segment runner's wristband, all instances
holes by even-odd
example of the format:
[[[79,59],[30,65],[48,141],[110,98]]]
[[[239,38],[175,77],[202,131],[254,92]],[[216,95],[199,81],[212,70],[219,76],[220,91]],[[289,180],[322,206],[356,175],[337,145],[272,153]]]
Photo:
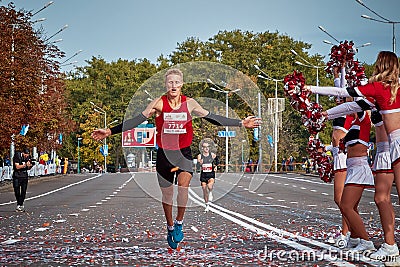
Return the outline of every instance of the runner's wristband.
[[[111,135],[123,132],[124,131],[132,129],[136,127],[140,124],[147,120],[147,116],[146,118],[141,112],[140,114],[131,119],[127,120],[120,124],[111,128],[110,127]]]
[[[242,125],[242,121],[238,119],[233,119],[222,116],[209,112],[209,114],[204,117],[202,117],[211,123],[218,126],[234,126],[241,127]]]

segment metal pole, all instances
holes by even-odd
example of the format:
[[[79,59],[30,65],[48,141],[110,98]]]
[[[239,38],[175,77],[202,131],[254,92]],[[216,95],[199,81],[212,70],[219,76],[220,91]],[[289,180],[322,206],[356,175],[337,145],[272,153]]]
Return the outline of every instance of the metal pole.
[[[10,159],[11,165],[12,167],[14,163],[13,160],[15,153],[15,145],[14,141],[15,137],[15,135],[14,133],[11,137],[10,153]]]
[[[261,140],[262,136],[261,131],[261,126],[259,126],[258,129],[259,154],[257,168],[257,172],[261,172],[262,166],[262,144]],[[258,116],[260,120],[261,118],[261,92],[258,92]]]
[[[316,70],[316,74],[317,72],[316,77],[316,85],[318,88],[319,84],[319,68],[317,65]],[[319,94],[316,94],[316,103],[319,103]]]
[[[108,172],[107,171],[107,155],[108,151],[107,142],[107,138],[104,138],[104,150],[103,148],[104,152],[104,173]],[[104,111],[104,129],[108,128],[107,127],[107,113],[108,112]],[[106,150],[107,147],[107,152]]]
[[[316,85],[318,88],[319,84],[319,67],[316,67],[316,74],[317,72],[316,78],[317,76],[316,81]],[[319,103],[319,94],[316,94],[316,103]],[[319,137],[319,133],[317,133],[316,136],[317,140]]]
[[[278,103],[277,92],[278,88],[277,83],[279,81],[275,80],[276,85],[275,92],[275,116],[274,135],[274,159],[275,163],[274,167],[276,173],[277,172],[278,150]]]
[[[396,45],[395,30],[395,23],[392,23],[392,34],[393,36],[392,41],[393,39],[392,44],[393,52],[396,53]]]
[[[229,130],[227,126],[226,127],[226,131],[225,150],[225,171],[227,174],[229,170],[228,163],[229,165],[228,155],[229,157],[229,153],[228,151],[229,147],[228,130]],[[226,98],[226,117],[228,117],[228,106],[229,108],[228,101],[228,92],[225,92]]]
[[[80,138],[77,139],[78,143],[78,161],[77,172],[79,175],[80,171]]]
[[[108,150],[107,145],[107,140],[105,137],[104,142],[104,146],[103,150],[104,154],[104,173],[107,173],[107,162],[106,164]],[[107,126],[107,120],[106,111],[104,111],[104,127],[106,130]],[[107,147],[107,152],[106,150]]]
[[[242,160],[241,166],[241,170],[245,169],[244,168],[244,152],[243,141],[245,140],[242,140],[241,149],[241,162]]]

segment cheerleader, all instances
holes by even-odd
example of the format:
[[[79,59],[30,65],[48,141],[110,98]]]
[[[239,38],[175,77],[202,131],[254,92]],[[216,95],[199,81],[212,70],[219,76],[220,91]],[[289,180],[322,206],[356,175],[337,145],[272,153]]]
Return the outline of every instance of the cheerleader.
[[[391,189],[394,179],[394,175],[391,166],[388,137],[383,122],[382,117],[378,110],[373,103],[367,99],[363,99],[355,102],[347,102],[324,112],[324,115],[331,119],[342,115],[352,111],[354,112],[363,110],[372,109],[371,120],[375,128],[377,152],[376,153],[372,169],[375,177],[375,192],[374,199],[379,211],[381,223],[384,234],[384,242],[378,250],[369,256],[374,259],[387,259],[399,255],[398,245],[395,243],[394,230],[394,212],[390,194]]]
[[[344,187],[347,172],[346,161],[346,155],[343,151],[339,149],[340,140],[344,138],[350,128],[353,117],[344,115],[339,117],[334,118],[332,122],[333,126],[332,137],[332,148],[331,150],[333,158],[334,188],[334,201],[340,209],[340,203]],[[352,238],[350,230],[345,218],[342,213],[342,223],[341,234],[335,241],[335,245],[341,248],[348,247],[350,248],[358,245],[358,239]],[[345,76],[345,69],[342,65],[340,76],[338,71],[338,67],[334,67],[334,81],[335,87],[344,87],[346,83]],[[345,99],[336,96],[335,100],[337,105],[344,103]]]
[[[395,53],[388,51],[381,51],[378,55],[375,65],[373,74],[368,84],[356,87],[343,88],[306,86],[306,89],[314,93],[344,97],[351,96],[359,97],[361,96],[373,98],[377,104],[381,108],[380,113],[382,117],[384,129],[386,133],[380,133],[383,136],[388,134],[389,147],[383,143],[379,146],[380,152],[389,149],[389,156],[394,174],[396,185],[400,185],[400,148],[400,97],[398,93],[399,83],[399,62]],[[392,223],[390,206],[387,212],[382,213],[386,208],[382,208],[388,200],[381,201],[388,195],[390,204],[390,192],[385,192],[385,186],[382,187],[378,184],[375,200],[380,211],[381,219],[385,234],[385,242],[377,252],[370,255],[375,258],[390,255],[398,255],[397,245],[391,240],[392,232],[391,227]],[[383,184],[389,184],[390,178],[386,178]],[[375,166],[376,170],[380,168],[377,163]],[[399,257],[396,257],[396,261],[399,261]],[[353,103],[353,107],[358,104]],[[377,182],[380,178],[376,177]],[[382,195],[378,192],[384,192]]]
[[[346,150],[347,148],[347,158],[346,162],[347,168],[347,173],[343,192],[340,203],[340,208],[351,230],[351,235],[357,242],[359,244],[349,249],[354,252],[361,252],[375,250],[374,244],[370,241],[363,222],[358,212],[358,205],[363,193],[364,189],[374,187],[374,178],[370,167],[368,163],[368,158],[369,134],[371,126],[370,118],[367,112],[363,111],[355,114],[355,118],[349,130],[344,139]]]

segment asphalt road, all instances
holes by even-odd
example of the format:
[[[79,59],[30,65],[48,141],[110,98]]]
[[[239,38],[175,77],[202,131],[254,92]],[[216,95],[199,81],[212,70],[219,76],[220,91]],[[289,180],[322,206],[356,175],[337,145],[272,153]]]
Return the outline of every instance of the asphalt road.
[[[332,246],[332,240],[338,234],[341,217],[333,199],[333,187],[315,177],[296,174],[219,174],[214,191],[214,200],[209,211],[205,212],[198,176],[194,177],[191,184],[189,204],[184,223],[185,238],[178,250],[169,250],[166,240],[165,222],[160,201],[160,192],[154,173],[119,173],[115,174],[86,174],[35,178],[29,182],[25,213],[17,213],[11,185],[0,186],[0,266],[216,266],[384,266],[381,262],[372,261],[365,255],[354,256],[341,252]],[[373,200],[373,190],[366,190],[360,204],[360,211],[372,240],[377,248],[383,241],[378,212]],[[400,231],[396,226],[396,239],[399,244]],[[400,207],[395,205],[395,212],[400,218]],[[397,196],[393,187],[393,202],[397,202]]]

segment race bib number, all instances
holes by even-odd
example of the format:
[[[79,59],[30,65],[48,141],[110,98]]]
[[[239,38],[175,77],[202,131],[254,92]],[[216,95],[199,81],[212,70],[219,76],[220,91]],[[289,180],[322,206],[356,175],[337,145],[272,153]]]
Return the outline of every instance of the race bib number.
[[[205,172],[212,172],[212,163],[204,163],[206,164],[202,164],[202,171]]]
[[[181,113],[165,113],[163,114],[164,118],[163,132],[166,134],[185,134],[186,132],[186,128],[184,128],[185,124],[187,120],[187,113],[183,112]]]

